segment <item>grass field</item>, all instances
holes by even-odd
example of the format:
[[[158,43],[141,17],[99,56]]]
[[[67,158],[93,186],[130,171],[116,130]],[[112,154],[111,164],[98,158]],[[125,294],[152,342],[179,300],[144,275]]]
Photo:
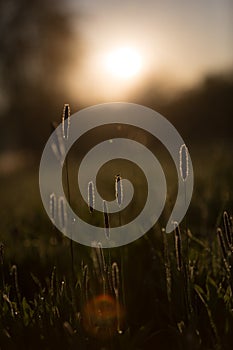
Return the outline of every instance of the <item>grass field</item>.
[[[185,219],[173,233],[165,235],[162,229],[166,222],[164,217],[145,235],[137,241],[126,246],[109,250],[98,247],[85,247],[76,243],[72,245],[73,257],[72,261],[70,240],[57,231],[47,217],[41,203],[39,193],[37,163],[33,163],[22,169],[1,178],[2,192],[0,230],[1,249],[0,302],[0,349],[83,349],[136,349],[232,349],[233,343],[233,275],[231,267],[233,262],[232,191],[232,160],[229,147],[225,149],[219,147],[213,152],[210,148],[199,150],[193,156],[195,176],[195,185],[192,203]]]

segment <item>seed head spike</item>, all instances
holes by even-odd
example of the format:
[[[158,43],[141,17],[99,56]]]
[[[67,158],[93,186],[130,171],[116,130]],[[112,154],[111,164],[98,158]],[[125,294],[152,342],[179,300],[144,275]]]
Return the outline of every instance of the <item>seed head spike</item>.
[[[185,144],[181,145],[179,153],[180,159],[180,174],[183,181],[186,181],[189,173],[189,163],[188,154],[188,150]]]
[[[123,201],[123,191],[122,178],[120,174],[119,174],[115,176],[115,194],[116,200],[119,206],[121,206],[121,205]]]
[[[62,118],[62,132],[63,138],[68,139],[69,134],[70,118],[70,108],[69,104],[64,104]]]

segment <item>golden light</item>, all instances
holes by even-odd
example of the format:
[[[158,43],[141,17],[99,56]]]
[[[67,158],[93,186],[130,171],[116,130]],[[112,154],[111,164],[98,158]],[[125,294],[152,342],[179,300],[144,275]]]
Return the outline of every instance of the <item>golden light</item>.
[[[72,97],[77,98],[87,104],[99,103],[107,101],[112,101],[127,100],[128,96],[135,93],[148,74],[152,75],[155,67],[158,69],[158,52],[155,61],[149,49],[143,43],[128,39],[123,38],[118,40],[113,44],[105,40],[100,44],[93,46],[91,51],[86,54],[86,58],[82,62],[80,66],[71,67],[68,75],[69,79],[69,90]]]
[[[118,49],[111,52],[107,55],[106,63],[108,71],[115,77],[118,78],[124,79],[128,79],[135,76],[139,74],[141,69],[142,64],[142,60],[140,54],[134,49],[128,47],[124,47]]]

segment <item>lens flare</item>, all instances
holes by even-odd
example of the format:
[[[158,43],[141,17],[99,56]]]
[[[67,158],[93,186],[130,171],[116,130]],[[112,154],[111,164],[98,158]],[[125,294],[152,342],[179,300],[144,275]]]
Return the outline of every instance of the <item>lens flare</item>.
[[[96,338],[104,340],[112,337],[117,334],[118,326],[119,323],[123,323],[124,317],[124,312],[122,307],[112,296],[103,294],[95,297],[89,301],[88,301],[83,310],[82,316],[83,318],[83,326],[87,333],[92,336]]]

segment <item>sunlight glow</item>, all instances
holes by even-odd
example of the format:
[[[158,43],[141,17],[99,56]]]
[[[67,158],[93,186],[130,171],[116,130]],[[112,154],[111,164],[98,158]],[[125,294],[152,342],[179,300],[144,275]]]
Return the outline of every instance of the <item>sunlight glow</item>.
[[[75,62],[74,67],[70,67],[69,80],[70,78],[70,86],[69,91],[76,100],[78,94],[79,98],[86,103],[97,103],[105,101],[113,101],[126,100],[141,87],[148,74],[152,75],[155,68],[159,70],[159,55],[157,50],[156,55],[156,59],[151,60],[152,54],[145,44],[146,43],[136,42],[130,38],[120,38],[112,44],[111,40],[107,41],[106,39],[92,47],[92,51],[86,54],[86,59],[82,61],[78,67]]]
[[[135,50],[131,48],[127,47],[124,47],[111,52],[107,55],[107,59],[106,62],[108,71],[114,76],[118,78],[125,79],[131,78],[132,77],[138,75],[141,69],[142,63],[141,57],[139,53]]]

